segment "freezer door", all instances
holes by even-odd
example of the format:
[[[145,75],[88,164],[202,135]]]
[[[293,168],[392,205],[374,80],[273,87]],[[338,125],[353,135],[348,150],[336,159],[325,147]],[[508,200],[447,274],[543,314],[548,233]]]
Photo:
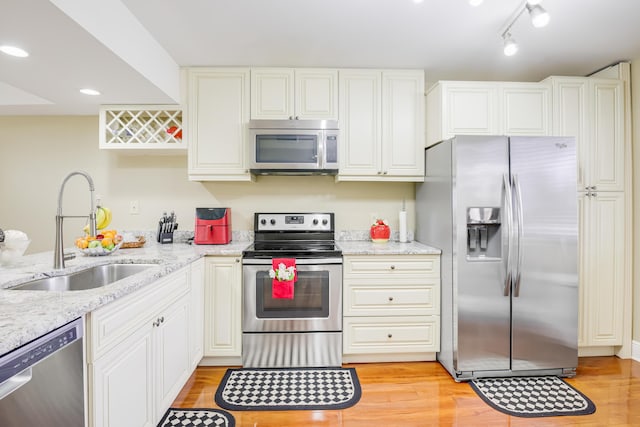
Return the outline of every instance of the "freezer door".
[[[475,371],[501,371],[510,369],[510,305],[509,288],[505,289],[508,254],[508,208],[505,204],[510,186],[508,180],[508,139],[504,137],[459,136],[455,138],[453,166],[453,185],[454,273],[453,277],[454,299],[454,330],[458,330],[454,345],[454,367],[457,372]]]
[[[516,223],[517,252],[515,256],[515,278],[512,293],[512,371],[542,369],[571,368],[577,366],[578,276],[578,226],[575,141],[571,138],[531,137],[511,137],[510,141],[511,167]]]

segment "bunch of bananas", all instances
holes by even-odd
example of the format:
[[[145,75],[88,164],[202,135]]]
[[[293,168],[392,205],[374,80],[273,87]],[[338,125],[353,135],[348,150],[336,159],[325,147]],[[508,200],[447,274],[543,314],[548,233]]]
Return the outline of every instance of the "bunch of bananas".
[[[97,206],[96,211],[96,226],[97,230],[101,230],[106,228],[111,222],[112,218],[112,213],[110,209],[106,207]],[[90,228],[88,223],[83,230],[86,234],[90,234]]]

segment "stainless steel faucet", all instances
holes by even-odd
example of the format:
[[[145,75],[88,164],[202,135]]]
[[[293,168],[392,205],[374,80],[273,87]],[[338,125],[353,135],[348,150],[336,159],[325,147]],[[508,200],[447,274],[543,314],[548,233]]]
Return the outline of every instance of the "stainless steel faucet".
[[[97,234],[96,219],[96,208],[94,194],[94,185],[92,179],[87,172],[80,171],[76,171],[67,175],[64,179],[59,190],[57,212],[56,217],[56,231],[54,251],[54,256],[53,269],[61,269],[65,268],[65,260],[75,258],[75,254],[64,254],[63,241],[63,218],[89,218],[89,226],[92,237]],[[74,175],[80,175],[85,177],[89,184],[90,194],[91,198],[90,211],[89,215],[68,216],[63,216],[62,211],[62,203],[64,187],[67,181]]]

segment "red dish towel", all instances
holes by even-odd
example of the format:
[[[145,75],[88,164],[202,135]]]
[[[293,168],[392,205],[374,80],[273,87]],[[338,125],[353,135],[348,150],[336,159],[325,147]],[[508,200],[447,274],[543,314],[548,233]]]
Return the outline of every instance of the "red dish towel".
[[[294,299],[294,283],[297,279],[297,268],[294,272],[294,279],[289,281],[280,281],[275,278],[272,281],[272,298],[277,299]],[[295,258],[272,258],[272,268],[276,271],[281,263],[285,265],[286,268],[293,266],[295,269],[296,265],[296,261]]]

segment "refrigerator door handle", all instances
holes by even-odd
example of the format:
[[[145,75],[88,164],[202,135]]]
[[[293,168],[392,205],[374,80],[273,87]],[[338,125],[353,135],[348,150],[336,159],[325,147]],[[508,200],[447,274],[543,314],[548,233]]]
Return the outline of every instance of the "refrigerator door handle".
[[[506,258],[507,260],[506,265],[505,278],[503,288],[503,296],[508,297],[510,294],[512,278],[512,268],[511,247],[513,231],[512,192],[508,174],[503,174],[504,196],[504,206],[506,221],[502,221],[506,224],[506,231],[507,235],[506,240],[507,243],[506,248]]]
[[[521,274],[523,258],[522,238],[523,232],[523,213],[521,189],[518,176],[514,173],[512,181],[514,190],[515,204],[515,214],[517,222],[516,244],[515,247],[517,252],[516,261],[516,265],[514,277],[515,277],[513,295],[515,297],[519,297],[519,295],[521,284]]]

